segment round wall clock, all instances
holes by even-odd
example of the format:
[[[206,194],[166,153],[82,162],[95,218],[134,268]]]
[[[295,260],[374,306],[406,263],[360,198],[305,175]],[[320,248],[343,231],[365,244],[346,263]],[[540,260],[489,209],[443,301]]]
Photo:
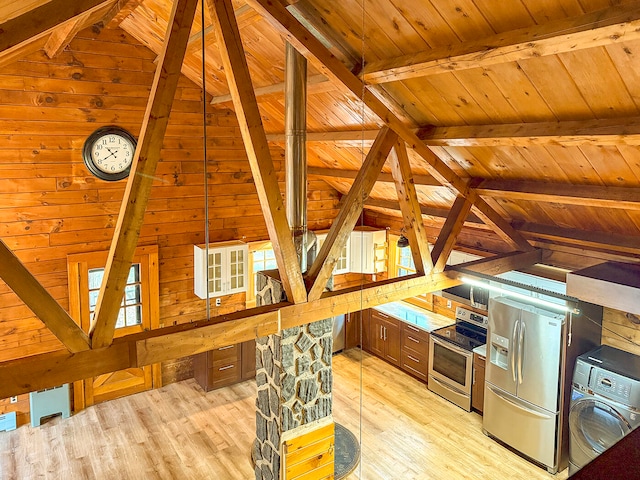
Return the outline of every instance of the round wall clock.
[[[128,176],[133,159],[137,141],[130,133],[121,127],[113,126],[106,126],[98,129],[89,136],[85,142],[83,150],[83,159],[85,164],[91,173],[101,179],[108,181],[115,181],[123,179]]]

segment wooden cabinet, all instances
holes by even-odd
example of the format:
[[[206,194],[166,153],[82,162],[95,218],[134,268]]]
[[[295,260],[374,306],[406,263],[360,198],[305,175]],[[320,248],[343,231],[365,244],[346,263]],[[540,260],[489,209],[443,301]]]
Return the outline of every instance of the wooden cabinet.
[[[194,292],[198,297],[206,299],[208,294],[210,298],[247,291],[248,275],[248,245],[240,241],[230,241],[210,244],[207,249],[205,245],[194,245]]]
[[[474,352],[472,394],[472,408],[480,413],[484,412],[483,411],[485,378],[485,358]]]
[[[374,354],[394,365],[400,366],[400,320],[385,314],[376,310],[371,310],[370,319],[370,341],[369,350]]]
[[[371,343],[371,309],[366,309],[361,311],[360,312],[361,316],[362,330],[362,339],[361,348],[366,351],[371,351],[370,347]]]
[[[198,354],[194,358],[194,377],[204,390],[208,391],[255,377],[255,340],[219,348]]]
[[[350,241],[349,271],[354,273],[373,274],[386,271],[387,261],[387,234],[386,230],[380,230],[369,227],[360,227],[351,232]]]
[[[429,333],[408,323],[401,322],[401,368],[405,371],[426,383],[428,378]]]
[[[361,345],[362,327],[362,311],[349,312],[345,317],[345,350],[356,347]]]

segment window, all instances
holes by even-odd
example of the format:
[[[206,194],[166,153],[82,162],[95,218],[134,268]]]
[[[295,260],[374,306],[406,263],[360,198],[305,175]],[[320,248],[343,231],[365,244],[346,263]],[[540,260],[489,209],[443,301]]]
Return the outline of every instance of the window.
[[[257,250],[252,252],[253,260],[252,265],[253,263],[252,273],[254,277],[254,286],[258,271],[269,270],[276,269],[277,265],[274,252],[272,248],[265,248],[266,249]],[[254,291],[255,293],[255,286]]]
[[[132,265],[129,273],[121,306],[116,324],[116,329],[142,324],[142,286],[140,272],[141,264],[137,263]],[[92,323],[101,284],[104,274],[104,268],[96,268],[88,270],[88,289],[90,318]]]
[[[402,248],[397,248],[398,255],[396,264],[397,266],[397,277],[415,274],[416,271],[410,247],[406,247]]]
[[[159,327],[158,255],[156,246],[143,246],[136,249],[132,265],[129,271],[120,310],[116,324],[116,337]],[[109,252],[92,252],[68,255],[68,267],[70,298],[70,308],[72,316],[81,326],[85,332],[89,332],[92,323],[101,285],[104,275],[104,268]]]

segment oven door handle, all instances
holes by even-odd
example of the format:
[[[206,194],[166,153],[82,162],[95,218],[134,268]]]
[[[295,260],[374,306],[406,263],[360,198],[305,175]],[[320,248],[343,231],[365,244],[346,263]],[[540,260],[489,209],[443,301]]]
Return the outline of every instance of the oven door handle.
[[[457,346],[449,342],[440,339],[432,335],[430,337],[434,343],[438,344],[443,347],[449,349],[466,357],[467,358],[472,357],[472,353]]]

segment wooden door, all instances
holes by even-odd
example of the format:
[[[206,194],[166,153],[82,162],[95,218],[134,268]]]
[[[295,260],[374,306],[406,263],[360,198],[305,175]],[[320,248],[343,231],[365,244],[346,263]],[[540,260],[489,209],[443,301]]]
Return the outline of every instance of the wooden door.
[[[125,291],[123,303],[114,338],[158,327],[159,305],[157,266],[157,247],[138,247]],[[74,410],[77,411],[97,403],[144,391],[161,386],[161,372],[159,363],[138,368],[131,368],[97,376],[80,381],[74,382]],[[86,333],[90,331],[91,317],[98,294],[102,268],[106,260],[106,252],[71,255],[69,261],[70,308],[72,317],[77,321]]]

